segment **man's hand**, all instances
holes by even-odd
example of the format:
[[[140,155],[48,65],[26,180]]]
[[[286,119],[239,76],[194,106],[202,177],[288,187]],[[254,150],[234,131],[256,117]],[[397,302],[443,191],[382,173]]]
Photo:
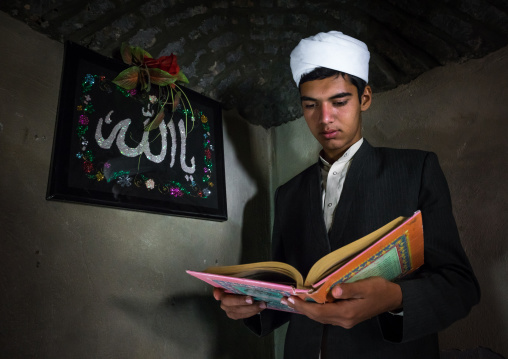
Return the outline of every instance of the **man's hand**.
[[[345,283],[339,284],[332,289],[332,295],[336,301],[330,303],[320,304],[304,301],[299,298],[294,296],[282,299],[282,303],[294,309],[312,319],[321,323],[335,325],[343,327],[347,329],[351,328],[357,324],[387,311],[393,311],[402,308],[402,293],[399,285],[388,281],[380,277],[373,277],[366,279],[351,283]]]
[[[248,318],[259,313],[266,308],[266,304],[263,302],[254,302],[252,297],[226,293],[222,289],[214,288],[213,294],[215,299],[218,301],[221,301],[221,307],[226,313],[228,317],[235,320]]]

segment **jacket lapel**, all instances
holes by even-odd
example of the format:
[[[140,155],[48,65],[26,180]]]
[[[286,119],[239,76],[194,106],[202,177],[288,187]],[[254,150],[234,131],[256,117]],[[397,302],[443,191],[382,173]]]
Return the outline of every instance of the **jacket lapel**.
[[[361,179],[363,171],[373,152],[372,146],[364,139],[363,144],[354,156],[347,174],[346,177],[341,195],[335,211],[333,223],[329,233],[331,250],[334,250],[347,243],[342,243],[342,236],[345,227],[348,221],[348,217],[350,213],[350,208],[353,201]]]

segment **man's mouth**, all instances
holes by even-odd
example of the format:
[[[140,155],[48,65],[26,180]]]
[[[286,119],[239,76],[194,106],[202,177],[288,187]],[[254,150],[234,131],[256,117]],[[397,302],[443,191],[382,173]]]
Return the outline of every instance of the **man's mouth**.
[[[337,130],[327,130],[322,132],[323,137],[327,138],[325,139],[330,139],[335,137],[339,131]]]

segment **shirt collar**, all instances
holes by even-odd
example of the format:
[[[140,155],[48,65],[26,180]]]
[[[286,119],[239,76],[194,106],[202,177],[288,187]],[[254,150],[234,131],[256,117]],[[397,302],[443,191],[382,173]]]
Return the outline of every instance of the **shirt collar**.
[[[351,159],[361,146],[363,142],[363,137],[351,146],[349,148],[336,162],[340,162],[339,163],[348,161]],[[329,171],[329,170],[333,164],[334,163],[331,164],[323,158],[323,150],[321,150],[319,158],[320,158],[320,162],[323,169],[327,171]]]

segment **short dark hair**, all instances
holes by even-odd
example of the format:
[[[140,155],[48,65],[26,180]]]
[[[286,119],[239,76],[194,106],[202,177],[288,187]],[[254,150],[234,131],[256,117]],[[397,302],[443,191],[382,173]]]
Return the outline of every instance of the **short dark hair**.
[[[307,82],[316,80],[320,80],[331,77],[336,77],[341,76],[345,79],[350,81],[357,89],[360,103],[362,102],[361,98],[367,84],[366,81],[356,76],[345,73],[340,71],[327,68],[323,67],[319,67],[306,74],[302,75],[299,85],[300,89],[301,84]]]

